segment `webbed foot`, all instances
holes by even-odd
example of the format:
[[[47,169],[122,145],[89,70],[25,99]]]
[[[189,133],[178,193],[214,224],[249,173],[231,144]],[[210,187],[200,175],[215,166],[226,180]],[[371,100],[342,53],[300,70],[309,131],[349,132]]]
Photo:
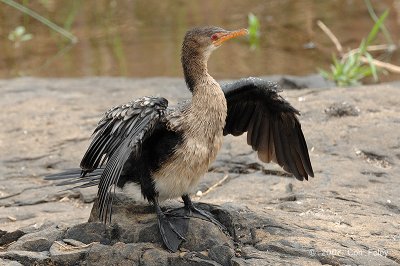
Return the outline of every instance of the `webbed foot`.
[[[187,232],[188,228],[188,219],[183,217],[179,217],[173,216],[163,213],[161,209],[158,204],[155,204],[157,215],[159,228],[162,239],[166,247],[172,252],[176,252],[183,241],[185,241],[185,236]]]

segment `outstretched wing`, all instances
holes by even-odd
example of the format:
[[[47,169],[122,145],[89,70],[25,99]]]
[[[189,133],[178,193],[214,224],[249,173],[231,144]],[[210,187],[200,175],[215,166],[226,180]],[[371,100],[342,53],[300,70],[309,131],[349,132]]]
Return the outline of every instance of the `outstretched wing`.
[[[284,170],[293,174],[297,179],[302,180],[314,175],[309,156],[306,142],[299,122],[296,116],[300,113],[278,94],[278,84],[254,78],[246,78],[233,83],[222,86],[227,102],[228,112],[224,131],[224,135],[230,134],[237,136],[247,132],[247,143],[252,146],[253,150],[257,151],[259,159],[264,162],[268,162],[273,161],[279,164]]]
[[[127,104],[115,107],[109,110],[100,121],[93,134],[93,139],[80,164],[84,176],[98,168],[106,161],[104,170],[101,174],[98,193],[99,217],[102,221],[106,222],[111,219],[112,191],[115,187],[121,174],[123,168],[128,159],[134,159],[139,157],[141,153],[142,144],[153,132],[155,128],[164,116],[168,103],[166,99],[157,97],[144,97]]]

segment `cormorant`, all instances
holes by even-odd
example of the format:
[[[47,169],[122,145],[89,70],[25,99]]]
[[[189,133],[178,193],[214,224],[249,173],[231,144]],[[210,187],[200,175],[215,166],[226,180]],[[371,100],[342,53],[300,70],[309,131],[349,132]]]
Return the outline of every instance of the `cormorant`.
[[[144,97],[110,109],[99,122],[93,134],[92,140],[81,162],[81,174],[79,178],[65,183],[85,182],[81,187],[94,186],[98,185],[98,199],[99,219],[106,223],[110,221],[114,187],[123,187],[130,183],[139,187],[144,198],[154,205],[163,242],[169,250],[176,251],[184,238],[175,217],[194,216],[204,218],[224,228],[211,214],[193,205],[189,196],[214,160],[222,144],[223,136],[230,134],[237,136],[247,132],[247,142],[258,154],[259,159],[264,162],[274,161],[298,179],[302,180],[314,175],[310,160],[306,143],[297,117],[300,113],[278,94],[277,84],[254,78],[243,79],[221,87],[208,73],[207,62],[211,52],[220,46],[227,40],[247,34],[247,30],[228,31],[218,27],[211,26],[191,29],[186,34],[183,42],[181,59],[186,84],[192,95],[192,99],[181,103],[174,107],[169,107],[167,99],[160,97]],[[182,197],[185,207],[175,212],[165,213],[160,208],[159,201],[178,197]],[[74,171],[49,176],[48,179],[58,179],[76,177],[80,174]]]

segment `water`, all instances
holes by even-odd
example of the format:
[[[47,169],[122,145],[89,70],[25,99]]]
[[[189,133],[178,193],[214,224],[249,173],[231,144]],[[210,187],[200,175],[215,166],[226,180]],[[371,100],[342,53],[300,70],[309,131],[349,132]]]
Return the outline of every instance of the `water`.
[[[184,33],[189,28],[200,25],[216,25],[228,29],[247,27],[247,14],[252,11],[261,21],[261,29],[260,47],[253,51],[245,39],[228,42],[213,54],[209,63],[209,71],[215,78],[232,78],[278,74],[304,75],[317,72],[317,68],[328,68],[336,48],[316,24],[316,20],[322,20],[335,34],[346,48],[357,47],[361,39],[367,35],[373,24],[363,0],[254,0],[250,1],[236,0],[194,0],[190,1],[176,0],[167,1],[151,0],[136,1],[120,0],[116,1],[108,0],[85,1],[81,0],[44,0],[32,1],[24,0],[24,4],[59,25],[69,30],[78,37],[78,43],[70,47],[66,39],[39,22],[0,2],[0,78],[7,78],[24,75],[47,77],[114,76],[144,77],[157,76],[181,77],[180,48]],[[371,1],[377,13],[381,14],[385,9],[391,9],[386,24],[395,42],[399,43],[400,35],[400,0]],[[18,48],[6,36],[19,25],[25,26],[27,33],[33,34],[33,39],[21,43]],[[399,50],[392,57],[390,62],[400,65]],[[399,79],[400,75],[390,75],[382,79],[387,80]],[[381,35],[378,43],[386,43],[385,39]]]

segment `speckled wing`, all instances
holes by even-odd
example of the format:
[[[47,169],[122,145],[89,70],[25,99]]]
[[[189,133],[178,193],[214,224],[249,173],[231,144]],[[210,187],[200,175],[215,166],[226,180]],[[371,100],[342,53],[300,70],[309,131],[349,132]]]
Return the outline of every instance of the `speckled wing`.
[[[138,158],[141,153],[142,144],[153,132],[155,128],[164,117],[168,102],[166,99],[157,97],[143,97],[127,104],[115,107],[106,112],[104,116],[98,124],[93,134],[92,141],[83,158],[80,165],[84,174],[89,173],[100,167],[105,162],[105,166],[100,178],[98,194],[99,211],[101,220],[107,222],[111,217],[112,194],[111,190],[115,188],[124,166],[127,160]]]
[[[228,111],[224,131],[224,135],[230,134],[237,136],[247,132],[247,143],[252,146],[253,150],[257,151],[260,160],[267,163],[273,161],[279,164],[286,171],[293,174],[297,179],[302,180],[314,175],[308,152],[307,145],[297,116],[300,113],[278,94],[278,84],[254,78],[248,78],[239,80],[239,81],[221,86],[226,98]]]

